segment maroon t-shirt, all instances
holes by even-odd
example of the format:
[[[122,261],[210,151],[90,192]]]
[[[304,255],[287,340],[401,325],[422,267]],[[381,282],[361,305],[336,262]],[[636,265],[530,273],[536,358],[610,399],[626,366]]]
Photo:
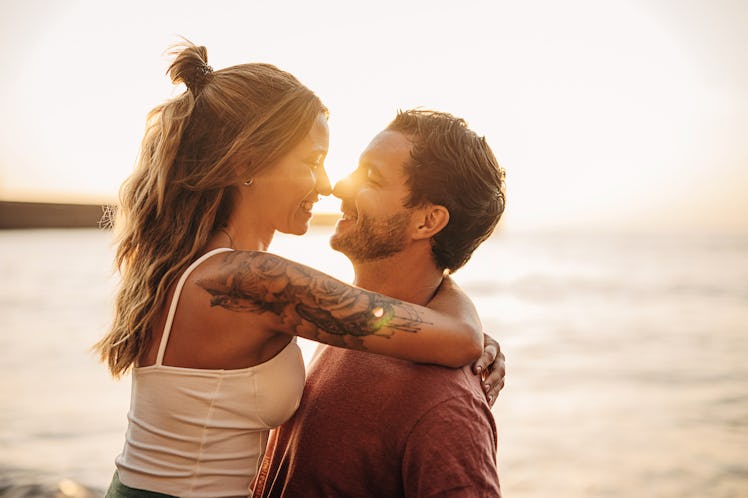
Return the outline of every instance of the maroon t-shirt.
[[[311,366],[300,407],[292,418],[272,433],[266,454],[257,477],[254,496],[273,497],[488,497],[501,496],[496,465],[497,432],[494,419],[480,388],[479,380],[468,368],[454,369],[418,364],[378,355],[325,346]]]

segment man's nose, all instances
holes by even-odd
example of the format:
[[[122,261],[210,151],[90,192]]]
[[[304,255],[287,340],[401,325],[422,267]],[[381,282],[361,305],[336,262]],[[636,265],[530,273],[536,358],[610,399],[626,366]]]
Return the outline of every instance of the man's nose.
[[[337,197],[343,199],[347,197],[351,197],[355,184],[353,174],[351,174],[337,181],[332,191],[332,194]]]

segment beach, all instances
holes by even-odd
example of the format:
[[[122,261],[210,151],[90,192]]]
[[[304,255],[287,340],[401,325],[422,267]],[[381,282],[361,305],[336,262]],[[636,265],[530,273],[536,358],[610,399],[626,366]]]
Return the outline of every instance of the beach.
[[[476,252],[472,260],[453,277],[473,298],[486,330],[499,340],[507,359],[507,383],[493,409],[499,432],[498,468],[504,495],[511,498],[748,497],[748,275],[748,237],[735,235],[642,235],[512,232],[499,231]],[[113,381],[89,349],[104,332],[110,319],[117,277],[112,268],[113,252],[111,232],[93,229],[0,230],[0,420],[0,496],[15,496],[27,486],[83,485],[96,493],[107,486],[123,442],[129,398],[129,379]],[[278,234],[271,249],[349,281],[353,275],[345,258],[326,247],[332,227],[315,227],[302,239]],[[307,360],[315,346],[301,340]]]

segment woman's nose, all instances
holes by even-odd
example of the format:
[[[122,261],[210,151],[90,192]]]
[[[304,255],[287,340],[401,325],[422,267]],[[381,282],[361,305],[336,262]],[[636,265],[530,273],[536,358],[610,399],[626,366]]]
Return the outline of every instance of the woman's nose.
[[[324,167],[319,169],[316,176],[316,189],[319,194],[325,196],[330,195],[332,192],[331,184],[328,176],[326,171]]]

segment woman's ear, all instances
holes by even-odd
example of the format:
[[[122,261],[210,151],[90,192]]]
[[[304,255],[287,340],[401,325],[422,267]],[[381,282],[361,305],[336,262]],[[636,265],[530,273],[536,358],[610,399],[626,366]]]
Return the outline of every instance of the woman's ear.
[[[449,221],[449,212],[446,207],[440,205],[429,204],[419,209],[420,212],[417,221],[414,238],[417,239],[430,239],[442,230],[446,226]]]

